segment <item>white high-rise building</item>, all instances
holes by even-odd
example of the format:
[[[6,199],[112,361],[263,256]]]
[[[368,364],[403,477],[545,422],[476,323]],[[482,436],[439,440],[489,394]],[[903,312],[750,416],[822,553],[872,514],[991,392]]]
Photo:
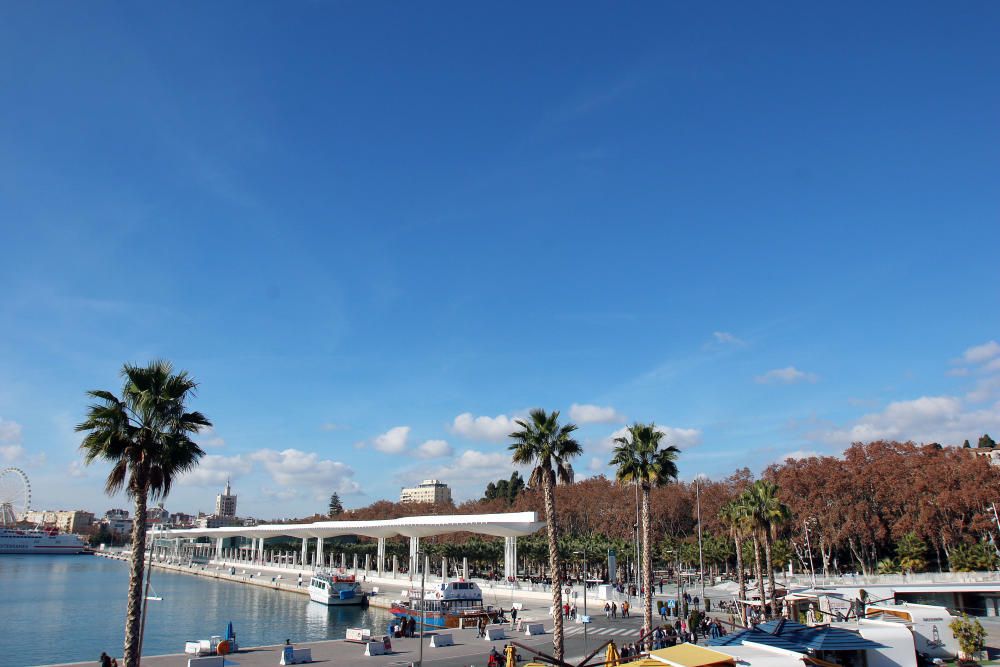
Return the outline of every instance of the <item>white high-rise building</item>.
[[[424,480],[416,487],[401,488],[400,503],[448,503],[452,500],[450,488],[446,484],[435,479]]]
[[[237,500],[237,496],[231,493],[231,487],[228,479],[224,493],[217,495],[216,503],[215,516],[231,518],[236,517]]]

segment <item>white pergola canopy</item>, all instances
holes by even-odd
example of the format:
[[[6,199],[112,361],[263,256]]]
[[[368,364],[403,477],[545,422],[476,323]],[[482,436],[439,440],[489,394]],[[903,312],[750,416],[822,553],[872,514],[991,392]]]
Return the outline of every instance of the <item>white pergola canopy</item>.
[[[363,521],[326,521],[302,524],[270,524],[240,527],[178,529],[158,532],[156,537],[175,538],[219,538],[242,537],[264,539],[278,537],[290,537],[302,539],[323,538],[352,535],[374,538],[403,537],[418,538],[462,532],[467,532],[498,537],[520,537],[533,534],[544,526],[544,522],[538,522],[536,512],[515,513],[417,516],[385,520]]]

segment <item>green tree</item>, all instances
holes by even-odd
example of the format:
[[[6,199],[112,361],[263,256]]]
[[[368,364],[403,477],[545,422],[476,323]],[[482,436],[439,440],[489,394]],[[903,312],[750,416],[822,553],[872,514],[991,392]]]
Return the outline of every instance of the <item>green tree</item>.
[[[652,544],[650,534],[650,495],[653,487],[664,485],[677,478],[676,460],[680,450],[664,443],[665,434],[653,424],[634,424],[629,426],[624,436],[615,438],[615,448],[609,465],[616,468],[616,479],[623,484],[637,484],[641,490],[642,574],[642,585],[646,594],[644,600],[644,634],[652,631]],[[651,637],[646,643],[652,649]]]
[[[983,571],[994,570],[997,566],[997,555],[992,545],[984,542],[978,542],[973,544],[960,544],[950,549],[949,556],[949,563],[951,571],[962,572]]]
[[[485,490],[483,500],[504,499],[508,504],[512,504],[516,499],[526,488],[525,483],[519,472],[514,471],[509,479],[502,479],[495,482],[489,482]]]
[[[958,640],[962,658],[972,659],[985,648],[986,632],[978,619],[971,618],[963,613],[961,617],[952,620],[949,626]]]
[[[334,492],[330,498],[328,509],[328,516],[332,518],[341,514],[344,509],[338,493]]]
[[[896,546],[897,561],[900,569],[905,572],[921,572],[927,568],[927,559],[926,559],[928,547],[914,532],[909,532],[900,539]]]
[[[746,503],[746,516],[756,540],[763,541],[768,581],[768,592],[771,603],[771,613],[775,618],[778,614],[778,602],[775,596],[775,583],[772,550],[773,541],[778,531],[791,517],[790,509],[779,499],[777,485],[767,480],[758,480],[744,492]]]
[[[124,667],[137,667],[141,651],[141,625],[146,534],[147,502],[168,496],[175,477],[194,468],[205,452],[190,438],[201,429],[212,425],[202,413],[187,410],[186,402],[194,394],[197,384],[184,370],[175,374],[169,361],[155,361],[144,367],[124,365],[122,370],[123,384],[120,398],[109,391],[98,390],[87,392],[95,402],[89,406],[86,419],[75,429],[86,433],[80,446],[87,464],[100,460],[113,465],[105,483],[105,491],[111,496],[123,490],[135,503],[135,517],[131,540],[130,570],[123,661]]]
[[[977,448],[996,448],[996,442],[987,434],[983,434],[978,441]]]
[[[570,483],[573,479],[571,460],[582,453],[581,445],[571,436],[578,427],[573,424],[559,425],[559,411],[548,413],[541,409],[532,409],[527,420],[516,420],[520,430],[509,435],[514,441],[509,448],[513,453],[512,460],[515,465],[532,466],[532,471],[529,480],[530,486],[542,489],[546,518],[551,576],[554,613],[553,646],[554,658],[563,660],[564,644],[563,620],[560,611],[562,607],[562,566],[558,548],[559,536],[554,489],[557,482]]]

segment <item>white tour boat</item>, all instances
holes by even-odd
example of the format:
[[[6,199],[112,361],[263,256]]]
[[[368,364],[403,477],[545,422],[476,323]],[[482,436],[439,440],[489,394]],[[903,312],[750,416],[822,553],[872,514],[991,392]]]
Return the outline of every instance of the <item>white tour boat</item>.
[[[353,575],[349,575],[330,573],[318,573],[311,578],[309,585],[309,594],[311,600],[327,605],[335,606],[348,605],[359,605],[365,603],[366,595]]]
[[[47,554],[80,554],[89,552],[87,545],[75,534],[62,533],[54,529],[21,529],[5,527],[0,527],[0,554],[28,554],[32,555]]]

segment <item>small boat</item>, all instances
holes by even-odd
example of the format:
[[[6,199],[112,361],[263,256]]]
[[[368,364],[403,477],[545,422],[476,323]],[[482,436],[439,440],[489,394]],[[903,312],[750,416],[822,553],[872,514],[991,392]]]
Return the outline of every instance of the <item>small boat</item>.
[[[420,589],[410,590],[407,601],[394,601],[389,611],[395,616],[400,618],[413,617],[419,624],[422,612],[425,626],[443,628],[456,628],[461,626],[463,621],[474,622],[482,618],[492,621],[496,620],[498,613],[490,606],[484,607],[481,590],[477,584],[460,580],[443,583],[424,589],[424,596],[421,601]]]
[[[353,605],[362,605],[366,600],[366,595],[353,575],[347,575],[334,573],[322,572],[312,576],[309,585],[309,594],[311,600],[332,606]]]

